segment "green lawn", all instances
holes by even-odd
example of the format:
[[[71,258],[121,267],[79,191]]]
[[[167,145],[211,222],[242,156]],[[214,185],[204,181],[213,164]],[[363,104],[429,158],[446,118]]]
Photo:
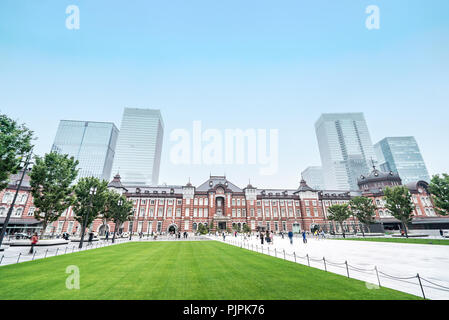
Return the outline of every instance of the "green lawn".
[[[335,240],[345,240],[364,241],[385,242],[407,243],[416,244],[421,244],[442,245],[449,245],[449,240],[439,239],[428,239],[404,238],[370,238],[366,237],[368,238],[338,238]]]
[[[0,299],[162,299],[167,300],[182,299],[247,300],[268,299],[272,300],[303,299],[422,299],[415,296],[386,288],[376,289],[367,289],[364,282],[337,275],[214,241],[186,241],[184,242],[158,242],[128,243],[11,265],[0,267]],[[80,272],[80,289],[67,289],[65,285],[68,276],[65,272],[68,265],[78,265]]]

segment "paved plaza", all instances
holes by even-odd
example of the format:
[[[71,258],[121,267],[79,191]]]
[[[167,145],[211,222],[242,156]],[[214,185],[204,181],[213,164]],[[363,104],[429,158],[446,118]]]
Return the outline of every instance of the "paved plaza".
[[[449,245],[428,245],[385,242],[378,242],[360,241],[307,238],[307,244],[303,243],[302,238],[295,237],[292,246],[287,236],[283,239],[279,236],[275,237],[273,244],[267,245],[265,241],[262,249],[260,240],[253,236],[246,240],[241,236],[227,236],[225,242],[237,245],[255,251],[267,253],[274,256],[276,247],[276,257],[283,258],[283,249],[286,253],[286,259],[294,261],[293,251],[295,253],[297,262],[304,264],[310,263],[310,266],[324,270],[324,264],[323,257],[325,257],[327,271],[347,276],[345,261],[350,265],[349,269],[350,277],[366,281],[376,285],[378,281],[374,268],[376,265],[379,272],[381,285],[420,296],[423,296],[417,277],[417,272],[422,278],[435,283],[422,282],[426,298],[435,299],[449,299]],[[222,241],[222,236],[210,238]],[[394,276],[402,279],[394,279],[387,276]],[[437,286],[438,284],[447,288],[442,288]],[[376,287],[366,284],[374,289]],[[306,255],[310,255],[307,261]]]

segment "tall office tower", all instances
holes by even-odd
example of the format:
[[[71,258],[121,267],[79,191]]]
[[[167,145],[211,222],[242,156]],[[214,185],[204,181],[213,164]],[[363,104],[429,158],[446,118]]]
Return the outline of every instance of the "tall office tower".
[[[321,166],[310,166],[305,169],[305,170],[301,172],[302,179],[306,181],[309,186],[316,190],[323,190],[324,188],[323,171]]]
[[[125,108],[123,115],[116,151],[112,174],[120,173],[122,185],[158,185],[160,164],[163,138],[164,126],[160,110],[131,108]]]
[[[109,180],[115,153],[118,133],[118,129],[113,123],[103,122],[84,121],[62,120],[61,119],[52,148],[52,151],[72,156],[79,161],[78,169],[79,169],[77,180],[82,177],[88,177],[92,176],[100,179]]]
[[[365,175],[369,173],[372,162],[376,163],[375,155],[372,143],[363,113],[336,113],[334,114],[322,114],[315,124],[315,128],[319,147],[323,171],[324,182],[326,189],[341,190],[358,190],[357,179],[361,174]]]
[[[430,183],[430,178],[425,164],[417,143],[413,136],[408,136],[406,137],[386,137],[374,145],[375,152],[378,160],[383,171],[392,171],[398,173],[404,184],[414,181],[422,180]]]

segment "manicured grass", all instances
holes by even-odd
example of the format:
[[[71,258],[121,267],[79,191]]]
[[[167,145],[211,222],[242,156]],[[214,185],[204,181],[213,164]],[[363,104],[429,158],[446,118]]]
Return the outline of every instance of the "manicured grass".
[[[330,299],[422,299],[415,296],[386,288],[368,289],[364,282],[329,273],[284,260],[213,241],[153,242],[129,243],[0,267],[0,299],[154,299],[175,300],[182,299],[247,300]],[[70,265],[77,265],[80,271],[80,290],[66,288],[66,268]]]
[[[416,244],[420,244],[441,245],[449,245],[449,240],[439,239],[425,239],[407,238],[403,237],[405,238],[344,238],[338,238],[335,240],[345,240],[364,241],[385,242],[407,243]]]

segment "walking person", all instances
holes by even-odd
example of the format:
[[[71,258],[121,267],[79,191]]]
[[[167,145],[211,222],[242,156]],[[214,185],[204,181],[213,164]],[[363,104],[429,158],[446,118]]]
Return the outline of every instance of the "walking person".
[[[92,242],[94,237],[94,233],[91,231],[89,232],[88,245],[92,245]]]
[[[325,240],[325,234],[323,229],[320,234],[323,240],[324,238]]]
[[[260,238],[262,246],[264,243],[264,237],[263,233],[260,233]]]
[[[290,231],[288,232],[288,236],[290,240],[290,244],[293,245],[293,233],[294,232]]]
[[[35,232],[31,239],[31,247],[29,253],[32,254],[34,253],[34,246],[37,244],[38,240],[38,236],[36,232]]]
[[[303,241],[303,243],[306,244],[307,242],[306,232],[304,230],[302,233]]]
[[[109,235],[109,231],[106,231],[105,234],[105,239],[108,243]]]
[[[225,232],[222,232],[223,241],[225,241],[225,236],[226,238]]]

